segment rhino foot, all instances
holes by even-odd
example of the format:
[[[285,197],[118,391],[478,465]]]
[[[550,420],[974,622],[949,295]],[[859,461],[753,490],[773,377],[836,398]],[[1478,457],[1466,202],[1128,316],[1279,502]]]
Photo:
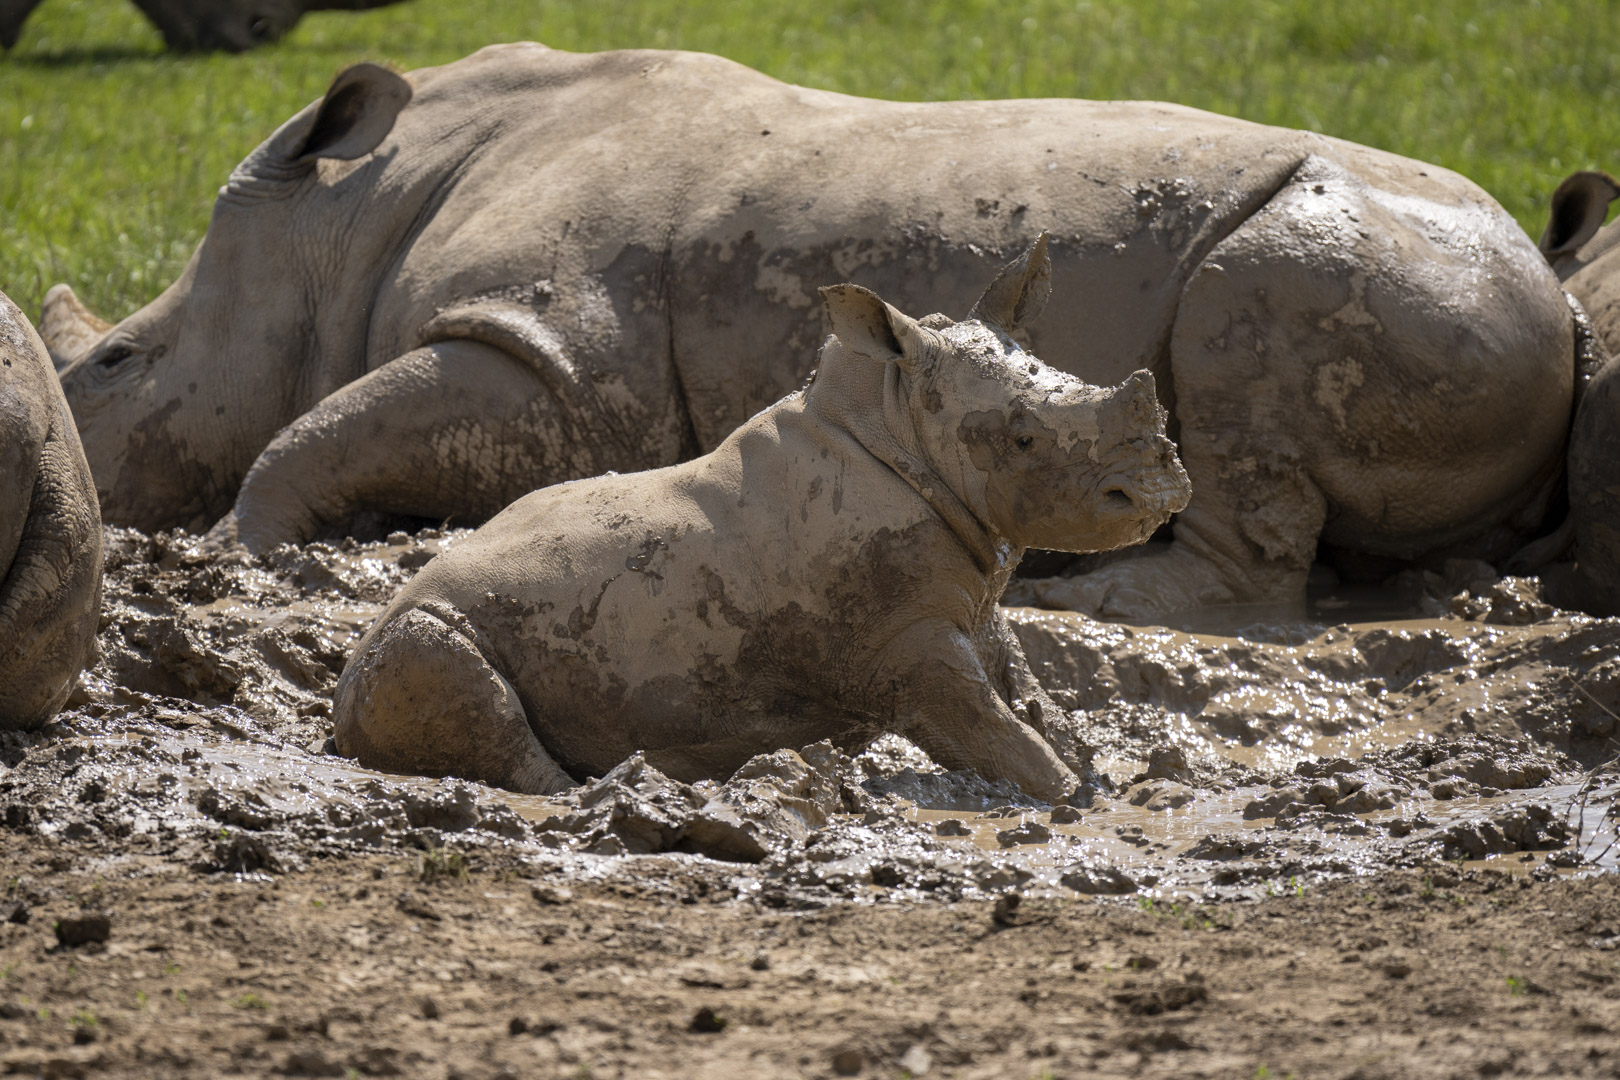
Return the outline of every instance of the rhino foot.
[[[1118,561],[1078,577],[1037,579],[1024,582],[1024,598],[1033,600],[1033,606],[1075,611],[1092,616],[1140,622],[1158,622],[1170,614],[1212,606],[1287,597],[1303,588],[1303,583],[1280,585],[1275,595],[1241,595],[1215,566],[1190,552],[1173,547],[1169,550]]]
[[[419,607],[374,630],[343,674],[334,696],[335,740],[339,752],[371,768],[435,776],[457,776],[528,794],[553,794],[576,785],[539,744],[514,687],[493,668],[468,637],[465,621],[449,610],[434,612]]]

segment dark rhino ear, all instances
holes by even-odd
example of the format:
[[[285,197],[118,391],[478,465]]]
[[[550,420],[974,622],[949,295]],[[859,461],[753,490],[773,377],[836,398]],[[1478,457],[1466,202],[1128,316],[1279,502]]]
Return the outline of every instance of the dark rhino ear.
[[[1010,334],[1038,317],[1051,293],[1051,264],[1048,252],[1048,235],[1044,230],[1026,251],[1002,269],[970,311],[968,316]]]
[[[1620,196],[1620,183],[1605,173],[1597,171],[1583,171],[1572,174],[1561,183],[1552,196],[1549,220],[1537,247],[1550,261],[1557,256],[1578,251],[1602,226],[1611,201]]]
[[[880,362],[893,361],[906,371],[916,371],[926,363],[930,354],[928,343],[931,335],[914,320],[893,308],[871,291],[861,286],[847,283],[820,288],[830,330],[849,351]]]
[[[375,64],[361,63],[348,68],[337,76],[317,110],[311,126],[291,156],[300,164],[320,158],[354,160],[372,152],[389,134],[399,114],[410,101],[413,90],[404,78]]]

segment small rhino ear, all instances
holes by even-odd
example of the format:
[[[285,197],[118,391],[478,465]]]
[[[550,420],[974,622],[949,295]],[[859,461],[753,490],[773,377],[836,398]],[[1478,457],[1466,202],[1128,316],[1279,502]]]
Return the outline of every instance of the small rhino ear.
[[[1051,294],[1051,264],[1048,252],[1048,234],[1043,230],[1030,248],[1003,268],[974,305],[967,316],[1010,334],[1037,317]]]
[[[871,291],[861,286],[847,283],[820,288],[830,330],[849,351],[880,362],[892,361],[908,372],[915,371],[925,364],[929,353],[927,345],[928,333],[914,320],[893,308]]]
[[[354,160],[372,152],[390,133],[399,114],[412,98],[412,87],[403,77],[375,64],[361,63],[348,68],[337,76],[317,109],[308,131],[289,155],[299,163],[312,162],[319,158]]]
[[[1551,261],[1561,255],[1574,253],[1596,234],[1607,216],[1609,204],[1620,195],[1620,183],[1605,173],[1597,171],[1583,171],[1572,174],[1561,183],[1552,196],[1549,220],[1537,247]]]

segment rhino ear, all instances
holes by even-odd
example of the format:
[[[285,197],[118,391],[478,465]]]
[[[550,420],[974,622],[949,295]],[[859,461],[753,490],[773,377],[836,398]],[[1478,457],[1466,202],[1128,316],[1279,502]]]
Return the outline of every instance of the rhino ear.
[[[908,372],[916,371],[926,364],[930,353],[928,346],[929,334],[914,320],[893,308],[870,290],[854,284],[840,284],[820,288],[830,330],[849,351],[880,362],[892,361]]]
[[[1560,255],[1574,253],[1595,235],[1604,222],[1610,202],[1620,196],[1620,183],[1605,173],[1597,171],[1583,171],[1572,174],[1561,183],[1552,196],[1549,220],[1537,247],[1550,261]]]
[[[1048,252],[1048,235],[1044,230],[1026,251],[1002,269],[970,311],[968,316],[1010,334],[1038,317],[1051,293],[1051,264]]]
[[[354,160],[372,152],[390,133],[399,114],[410,101],[412,94],[410,84],[401,76],[375,64],[361,63],[348,68],[337,76],[318,108],[308,131],[296,145],[290,156],[300,164],[322,158]]]

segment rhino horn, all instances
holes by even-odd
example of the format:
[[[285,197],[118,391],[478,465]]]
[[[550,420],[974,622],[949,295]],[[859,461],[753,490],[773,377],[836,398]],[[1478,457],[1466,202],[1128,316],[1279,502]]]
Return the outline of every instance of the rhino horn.
[[[1606,173],[1598,171],[1581,171],[1572,174],[1561,183],[1552,196],[1548,223],[1538,244],[1540,250],[1550,263],[1555,263],[1558,256],[1575,253],[1595,235],[1607,216],[1609,204],[1620,195],[1620,183]]]
[[[1048,235],[1044,230],[1026,251],[1003,267],[970,311],[968,316],[1010,334],[1031,321],[1039,315],[1051,293],[1051,263],[1048,251]]]
[[[893,361],[908,372],[919,371],[931,361],[935,339],[933,332],[889,305],[869,289],[846,283],[820,288],[830,332],[851,352],[882,362]]]
[[[69,285],[62,283],[52,287],[44,298],[38,332],[46,347],[53,365],[58,372],[89,352],[112,328],[112,324],[94,315],[79,299]]]

